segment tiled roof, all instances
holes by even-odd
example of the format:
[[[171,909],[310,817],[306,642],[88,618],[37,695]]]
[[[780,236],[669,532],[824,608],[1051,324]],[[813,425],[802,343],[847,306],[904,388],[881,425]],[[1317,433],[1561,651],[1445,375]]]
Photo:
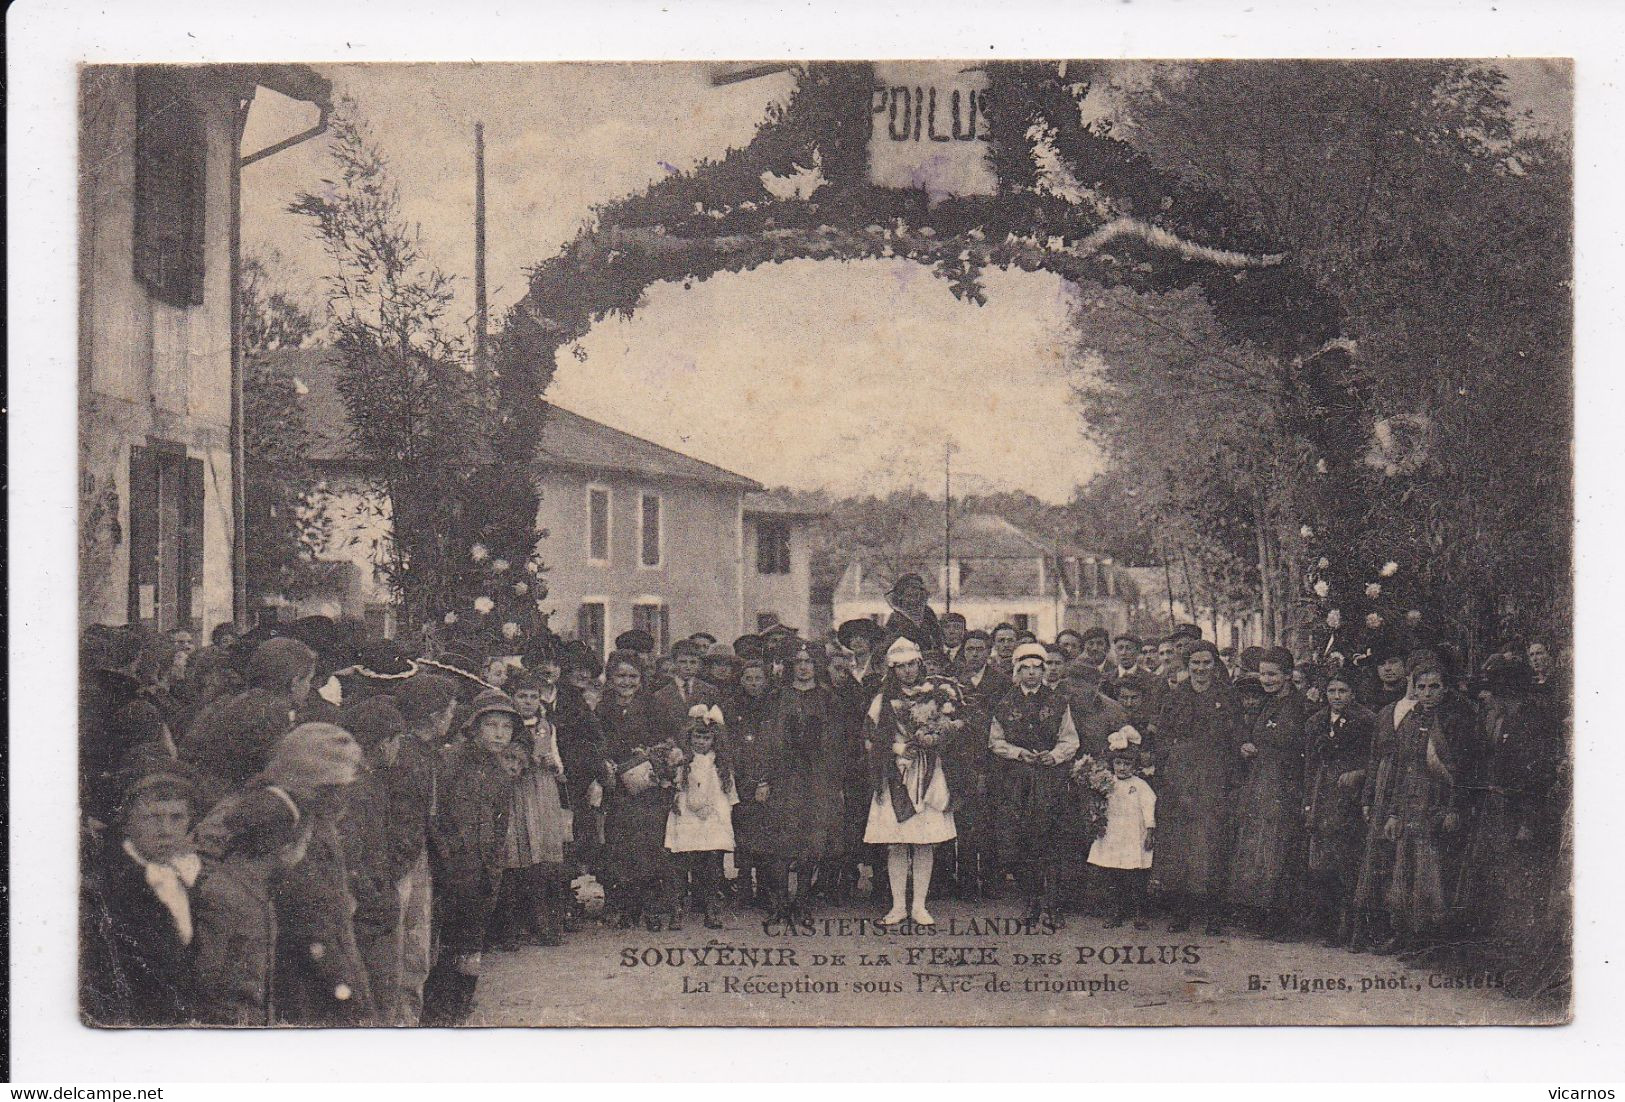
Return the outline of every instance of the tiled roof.
[[[750,478],[693,458],[564,409],[550,403],[536,457],[537,466],[635,474],[657,480],[679,480],[727,486],[747,491],[761,490],[760,484]]]
[[[658,481],[677,480],[731,487],[748,492],[761,491],[761,484],[747,477],[693,458],[549,403],[547,415],[534,460],[540,468],[565,468],[586,471],[630,474]],[[353,459],[346,412],[337,385],[337,369],[329,348],[281,349],[265,358],[271,366],[291,377],[300,391],[309,429],[317,441],[310,458],[317,461],[341,463]]]

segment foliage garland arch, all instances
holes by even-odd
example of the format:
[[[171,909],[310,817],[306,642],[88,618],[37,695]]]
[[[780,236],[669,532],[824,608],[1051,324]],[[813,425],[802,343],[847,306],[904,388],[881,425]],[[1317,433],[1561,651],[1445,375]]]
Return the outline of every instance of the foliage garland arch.
[[[983,304],[982,274],[989,267],[1051,272],[1075,284],[1153,293],[1200,288],[1228,338],[1267,353],[1280,367],[1272,388],[1311,447],[1333,464],[1317,491],[1329,496],[1359,472],[1340,468],[1352,441],[1362,436],[1363,373],[1341,349],[1339,309],[1304,270],[1217,195],[1161,171],[1127,143],[1082,121],[1083,100],[1099,74],[1097,62],[1004,61],[984,63],[987,154],[996,182],[993,195],[933,199],[923,190],[875,186],[867,180],[871,95],[881,87],[872,63],[820,62],[799,67],[798,84],[782,108],[775,106],[748,144],[597,209],[596,218],[557,254],[531,269],[529,291],[508,315],[497,348],[497,382],[515,446],[523,449],[541,428],[558,354],[608,316],[632,317],[649,286],[664,282],[684,285],[791,259],[854,260],[900,258],[925,266],[962,300]],[[814,183],[806,190],[767,186],[773,179]],[[1215,382],[1225,385],[1227,369],[1220,356],[1213,361]]]

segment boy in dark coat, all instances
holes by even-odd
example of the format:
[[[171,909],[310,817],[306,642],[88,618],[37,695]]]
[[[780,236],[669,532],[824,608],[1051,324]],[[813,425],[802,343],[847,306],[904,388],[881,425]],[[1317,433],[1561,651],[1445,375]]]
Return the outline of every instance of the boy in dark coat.
[[[395,689],[391,699],[407,722],[407,736],[402,740],[396,766],[385,774],[390,791],[391,836],[408,870],[400,885],[402,932],[401,980],[395,1025],[418,1025],[423,1012],[423,987],[431,967],[433,888],[429,862],[429,826],[435,798],[440,755],[458,706],[457,685],[450,678],[421,671]]]
[[[690,709],[697,704],[708,707],[720,703],[716,688],[700,678],[703,655],[699,644],[689,638],[674,643],[672,654],[676,669],[676,677],[657,688],[651,695],[651,700],[657,740],[680,740],[688,721]]]
[[[391,775],[398,764],[406,725],[404,717],[387,697],[374,696],[344,709],[341,722],[363,750],[365,767],[349,793],[346,816],[341,826],[347,869],[356,906],[353,921],[358,951],[366,967],[378,1022],[391,1024],[400,1017],[402,914],[400,884],[410,870],[413,854],[398,834],[414,830],[411,822],[397,823],[392,815]]]
[[[193,791],[184,777],[158,771],[134,778],[123,793],[118,839],[112,840],[90,877],[82,904],[81,1012],[87,1024],[97,1026],[155,1026],[184,1024],[196,1018],[191,890],[201,871],[201,862],[188,840],[193,808]]]
[[[744,903],[767,908],[769,879],[761,848],[766,840],[768,786],[776,766],[777,743],[772,739],[771,723],[776,714],[776,703],[763,661],[749,658],[741,666],[738,692],[723,708],[739,802],[732,808],[738,890]]]
[[[1307,722],[1307,757],[1305,771],[1305,820],[1308,833],[1306,901],[1315,913],[1314,926],[1330,945],[1347,944],[1353,933],[1352,897],[1358,876],[1366,831],[1360,805],[1366,768],[1370,758],[1376,715],[1356,703],[1354,685],[1349,676],[1339,672],[1329,676],[1326,685],[1327,705],[1313,714]]]
[[[224,818],[225,850],[221,858],[208,864],[194,892],[196,935],[196,971],[199,1020],[208,1024],[263,1028],[275,1023],[275,971],[278,928],[271,879],[278,871],[294,867],[303,859],[308,842],[303,817],[289,796],[264,787],[244,794]]]
[[[439,774],[440,784],[431,827],[431,841],[442,949],[425,985],[423,1020],[424,1025],[460,1025],[472,1010],[490,916],[495,904],[506,840],[513,782],[501,760],[522,720],[508,696],[498,690],[487,690],[474,699],[466,728],[469,737],[444,752]]]

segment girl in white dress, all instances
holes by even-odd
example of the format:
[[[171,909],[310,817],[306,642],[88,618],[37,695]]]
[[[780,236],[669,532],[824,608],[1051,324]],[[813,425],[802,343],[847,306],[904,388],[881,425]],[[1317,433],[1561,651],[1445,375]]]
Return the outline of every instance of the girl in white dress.
[[[716,706],[693,705],[685,732],[690,759],[680,770],[666,828],[665,847],[675,855],[680,865],[678,914],[681,908],[681,885],[691,880],[694,896],[703,913],[706,928],[723,928],[718,913],[724,870],[724,854],[735,849],[731,812],[738,801],[732,767],[726,757],[719,758],[716,746],[724,727],[723,715]],[[674,918],[667,928],[681,930],[680,919]]]
[[[888,875],[892,896],[891,910],[879,921],[886,926],[911,918],[916,925],[929,926],[935,922],[925,906],[934,862],[934,846],[956,837],[947,774],[939,750],[907,747],[914,706],[932,699],[932,687],[924,681],[923,659],[917,644],[900,637],[886,652],[887,675],[868,712],[867,739],[873,791],[864,842],[888,845]],[[910,907],[907,890],[912,873],[914,895]]]
[[[1133,726],[1125,726],[1108,737],[1108,758],[1115,780],[1106,802],[1106,823],[1104,832],[1092,843],[1087,863],[1101,869],[1116,906],[1114,917],[1104,925],[1108,928],[1120,927],[1131,912],[1136,930],[1149,928],[1143,917],[1143,906],[1153,858],[1156,795],[1144,778],[1136,774],[1140,766],[1141,736]]]

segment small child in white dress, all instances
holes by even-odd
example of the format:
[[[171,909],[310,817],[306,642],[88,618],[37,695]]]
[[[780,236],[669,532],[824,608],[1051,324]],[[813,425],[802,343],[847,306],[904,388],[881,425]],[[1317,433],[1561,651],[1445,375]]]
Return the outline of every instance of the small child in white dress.
[[[1092,843],[1087,863],[1100,869],[1117,907],[1113,918],[1105,924],[1107,928],[1120,927],[1131,914],[1135,930],[1149,929],[1142,915],[1154,850],[1156,795],[1145,779],[1137,774],[1140,763],[1140,734],[1131,726],[1125,726],[1108,737],[1108,758],[1115,780],[1106,802],[1106,823],[1104,832]]]
[[[719,762],[716,743],[723,729],[723,716],[716,706],[694,705],[685,731],[690,759],[681,769],[666,829],[665,848],[675,855],[680,866],[678,914],[681,910],[681,886],[691,883],[695,900],[700,906],[707,929],[722,929],[719,913],[725,854],[735,849],[731,810],[739,802],[731,766],[725,757]],[[681,929],[680,918],[674,917],[668,928]]]

